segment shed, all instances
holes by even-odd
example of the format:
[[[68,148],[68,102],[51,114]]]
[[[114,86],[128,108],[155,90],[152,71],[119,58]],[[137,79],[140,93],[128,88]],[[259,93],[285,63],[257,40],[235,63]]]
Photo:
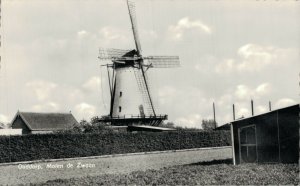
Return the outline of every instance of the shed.
[[[297,163],[299,158],[299,104],[283,108],[259,115],[254,116],[231,122],[231,132],[233,148],[233,158],[234,164],[249,163]]]
[[[51,133],[55,131],[70,129],[74,127],[74,125],[78,125],[78,123],[74,117],[71,113],[44,113],[22,112],[17,112],[17,113],[12,121],[12,129],[22,129],[22,134],[32,134]]]

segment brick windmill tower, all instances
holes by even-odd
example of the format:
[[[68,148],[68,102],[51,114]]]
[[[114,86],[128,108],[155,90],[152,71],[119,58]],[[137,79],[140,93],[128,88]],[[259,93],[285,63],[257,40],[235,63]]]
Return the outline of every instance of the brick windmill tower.
[[[158,114],[155,109],[147,75],[147,71],[151,68],[162,68],[179,67],[179,56],[148,56],[146,57],[142,56],[142,51],[138,34],[135,12],[135,6],[133,2],[127,1],[130,19],[134,38],[136,49],[131,50],[111,49],[100,49],[99,54],[99,60],[111,60],[112,63],[106,64],[108,74],[109,90],[111,98],[110,103],[110,112],[108,116],[103,116],[97,121],[108,122],[114,125],[133,125],[139,124],[156,126],[160,124],[163,120],[167,119],[167,115]]]

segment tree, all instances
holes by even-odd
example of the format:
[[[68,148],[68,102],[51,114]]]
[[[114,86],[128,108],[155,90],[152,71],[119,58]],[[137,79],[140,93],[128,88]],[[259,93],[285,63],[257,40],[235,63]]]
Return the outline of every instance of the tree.
[[[202,129],[205,130],[212,130],[216,128],[217,124],[213,119],[208,119],[210,120],[203,119],[202,122]]]

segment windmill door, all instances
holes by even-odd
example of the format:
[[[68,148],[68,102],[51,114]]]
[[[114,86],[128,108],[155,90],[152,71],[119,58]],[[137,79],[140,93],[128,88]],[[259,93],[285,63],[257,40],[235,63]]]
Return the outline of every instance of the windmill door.
[[[256,126],[254,125],[249,126],[240,128],[239,127],[238,133],[239,131],[239,147],[240,163],[250,163],[257,162],[257,149],[256,130]]]

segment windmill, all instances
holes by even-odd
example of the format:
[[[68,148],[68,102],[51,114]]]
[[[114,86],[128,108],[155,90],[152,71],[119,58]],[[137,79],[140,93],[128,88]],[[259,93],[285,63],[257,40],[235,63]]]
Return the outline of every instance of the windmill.
[[[135,4],[127,0],[127,4],[132,28],[136,49],[131,50],[113,49],[99,49],[99,60],[110,60],[113,62],[102,66],[107,67],[110,98],[111,96],[110,105],[110,110],[109,115],[103,116],[97,121],[109,122],[113,125],[126,125],[139,124],[156,126],[160,124],[163,120],[167,119],[167,115],[158,115],[155,109],[147,75],[147,70],[151,68],[162,68],[179,67],[179,56],[148,56],[146,57],[142,56],[142,51],[138,34],[138,32],[135,11]],[[133,92],[139,92],[136,94]]]

